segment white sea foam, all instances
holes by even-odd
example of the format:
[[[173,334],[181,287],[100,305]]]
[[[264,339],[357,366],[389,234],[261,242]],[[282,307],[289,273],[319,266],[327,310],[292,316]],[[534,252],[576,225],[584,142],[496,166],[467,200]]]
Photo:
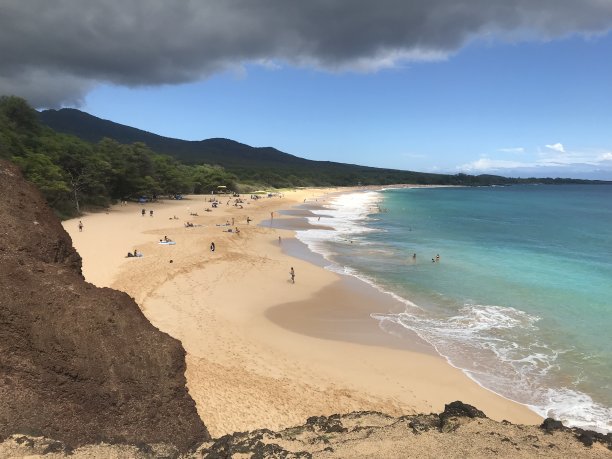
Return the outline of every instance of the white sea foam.
[[[354,193],[342,194],[334,198],[325,206],[325,210],[313,210],[315,217],[308,217],[308,223],[324,225],[332,228],[332,230],[310,229],[297,232],[296,237],[305,244],[313,251],[320,254],[329,261],[333,262],[331,257],[335,254],[330,250],[330,246],[324,243],[328,242],[345,243],[349,244],[362,234],[373,231],[364,224],[372,219],[371,215],[378,211],[378,203],[382,198],[380,193],[372,191]]]
[[[601,433],[612,432],[612,408],[606,407],[594,401],[589,395],[571,389],[563,388],[561,389],[548,389],[543,395],[545,399],[545,403],[538,405],[530,405],[531,408],[543,417],[551,417],[555,419],[561,420],[565,425],[600,431]]]
[[[416,314],[414,309],[398,314],[373,314],[372,317],[382,322],[389,321],[411,330],[430,344],[454,366],[460,369],[480,385],[508,398],[523,403],[542,416],[562,420],[565,425],[592,429],[604,432],[612,431],[612,409],[598,403],[585,393],[565,387],[551,388],[546,378],[551,371],[557,369],[557,357],[566,350],[554,350],[537,340],[537,317],[513,308],[490,305],[467,305],[451,318],[432,317],[425,314]],[[528,344],[520,344],[526,335],[534,337]]]
[[[331,201],[324,210],[314,210],[315,217],[308,217],[311,223],[325,225],[333,230],[311,229],[297,232],[297,237],[313,251],[322,255],[330,263],[326,269],[345,275],[356,277],[404,304],[407,310],[398,314],[372,314],[384,330],[386,323],[393,323],[411,330],[434,347],[452,365],[460,369],[477,383],[507,398],[523,403],[539,414],[560,419],[567,425],[612,432],[612,410],[598,403],[582,392],[566,387],[551,388],[555,378],[551,374],[558,370],[558,357],[569,349],[552,349],[538,339],[538,317],[511,307],[492,305],[466,304],[451,317],[424,310],[411,301],[384,287],[376,280],[353,268],[333,261],[343,246],[354,243],[363,248],[368,244],[361,238],[374,230],[366,225],[373,223],[382,197],[381,193],[368,191],[340,195]]]

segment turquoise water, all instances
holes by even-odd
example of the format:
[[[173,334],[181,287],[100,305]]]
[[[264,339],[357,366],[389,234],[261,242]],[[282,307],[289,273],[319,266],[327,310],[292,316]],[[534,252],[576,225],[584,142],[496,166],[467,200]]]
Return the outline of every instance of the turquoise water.
[[[484,386],[507,397],[528,405],[544,416],[552,416],[569,424],[612,432],[612,186],[527,186],[480,188],[414,188],[350,194],[336,198],[319,222],[335,227],[332,238],[328,231],[312,230],[299,234],[300,239],[332,262],[331,269],[359,277],[402,300],[406,311],[393,314],[373,308],[373,317],[383,325],[392,322],[413,330],[430,343],[453,364]],[[440,261],[431,262],[438,253]]]

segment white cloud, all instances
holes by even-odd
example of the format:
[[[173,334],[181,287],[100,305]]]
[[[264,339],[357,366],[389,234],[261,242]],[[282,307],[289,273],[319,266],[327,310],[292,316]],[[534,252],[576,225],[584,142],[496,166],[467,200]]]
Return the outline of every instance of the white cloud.
[[[565,150],[563,144],[559,143],[554,143],[556,144],[550,144],[545,145],[546,147],[546,148],[563,153],[565,153]]]
[[[562,39],[574,35],[589,37],[610,32],[612,21],[612,2],[605,0],[503,0],[451,0],[419,1],[381,0],[289,1],[283,0],[171,1],[163,0],[101,0],[85,2],[81,0],[0,0],[0,93],[15,91],[36,106],[82,100],[91,89],[101,84],[143,87],[199,81],[212,75],[252,63],[278,62],[282,65],[305,66],[332,71],[372,71],[403,66],[414,61],[435,61],[448,58],[475,41],[501,40],[507,42]],[[37,77],[28,85],[21,84],[23,74]]]
[[[513,147],[509,148],[502,148],[498,149],[498,151],[506,153],[509,153],[520,154],[525,152],[525,148],[521,147]]]
[[[540,151],[535,159],[531,161],[513,161],[484,157],[457,167],[457,171],[475,174],[487,173],[519,177],[570,177],[612,180],[612,151],[591,151],[569,152],[564,149],[562,145],[558,144],[563,150],[546,146],[551,151]]]
[[[612,152],[606,152],[599,156],[599,160],[602,161],[612,161]]]
[[[544,165],[569,165],[578,163],[596,165],[601,161],[601,153],[592,151],[561,151],[554,150],[550,151],[539,151],[537,163]]]
[[[476,172],[478,173],[486,171],[523,167],[534,166],[534,164],[525,163],[516,161],[498,160],[484,157],[475,161],[458,166],[458,169],[465,172]]]

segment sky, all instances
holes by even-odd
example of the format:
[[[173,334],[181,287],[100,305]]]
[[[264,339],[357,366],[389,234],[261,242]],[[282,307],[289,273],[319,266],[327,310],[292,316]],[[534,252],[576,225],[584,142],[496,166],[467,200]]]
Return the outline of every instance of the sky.
[[[106,119],[170,137],[197,140],[221,136],[254,146],[271,146],[300,157],[380,167],[431,172],[612,179],[612,2],[604,0],[327,0],[241,0],[168,2],[164,0],[19,0],[0,0],[0,93],[22,96],[37,108],[74,107]]]

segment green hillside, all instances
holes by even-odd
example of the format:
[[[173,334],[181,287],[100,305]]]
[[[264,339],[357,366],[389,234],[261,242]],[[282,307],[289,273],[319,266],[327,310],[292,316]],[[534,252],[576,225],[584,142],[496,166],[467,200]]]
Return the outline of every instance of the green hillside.
[[[297,157],[270,147],[257,148],[227,139],[217,138],[198,141],[187,141],[165,137],[96,117],[75,109],[45,110],[39,113],[39,121],[58,132],[73,135],[87,142],[97,143],[105,139],[112,139],[121,144],[144,144],[156,153],[171,156],[185,165],[207,164],[221,167],[246,187],[257,187],[332,186],[383,185],[403,183],[423,184],[480,186],[487,185],[506,185],[520,183],[600,183],[604,182],[569,179],[536,178],[528,179],[515,179],[492,175],[481,175],[475,176],[464,174],[446,175],[378,168],[324,161],[313,161]]]
[[[105,138],[111,138],[120,143],[142,142],[155,152],[169,155],[186,164],[207,164],[218,165],[237,176],[243,182],[258,183],[277,187],[298,186],[311,186],[384,184],[407,183],[431,184],[480,185],[514,183],[514,180],[496,176],[481,176],[433,174],[377,168],[323,161],[313,161],[297,157],[270,147],[256,148],[227,139],[216,138],[199,141],[187,141],[169,138],[99,118],[75,109],[45,110],[38,115],[41,122],[57,131],[73,135],[90,142],[97,142]]]
[[[170,156],[158,154],[152,151],[142,142],[123,144],[108,138],[92,143],[71,135],[59,133],[40,124],[37,113],[22,99],[15,97],[0,97],[0,159],[7,159],[19,165],[25,177],[39,188],[52,208],[62,217],[76,216],[84,209],[105,207],[119,200],[153,199],[157,196],[172,196],[185,193],[206,193],[224,186],[230,189],[237,189],[236,177],[219,166],[199,165],[186,166]]]

